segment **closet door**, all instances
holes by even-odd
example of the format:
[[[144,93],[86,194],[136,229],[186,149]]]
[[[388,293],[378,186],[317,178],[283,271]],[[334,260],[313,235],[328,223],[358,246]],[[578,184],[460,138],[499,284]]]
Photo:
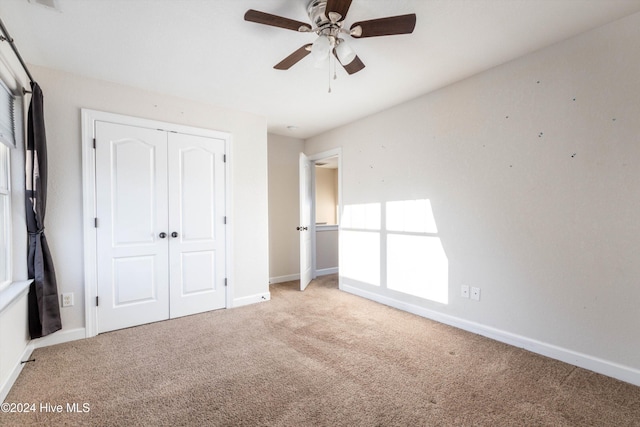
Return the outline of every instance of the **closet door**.
[[[97,224],[98,330],[103,332],[166,319],[169,317],[168,245],[167,132],[104,122],[96,122],[96,200]]]
[[[225,182],[224,161],[225,141],[197,136],[174,133],[168,133],[169,206],[170,318],[226,307],[225,276]]]

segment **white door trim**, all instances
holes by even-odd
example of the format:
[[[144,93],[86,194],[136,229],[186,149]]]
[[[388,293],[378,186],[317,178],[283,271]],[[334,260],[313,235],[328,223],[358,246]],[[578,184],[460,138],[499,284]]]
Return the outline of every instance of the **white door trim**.
[[[227,280],[226,307],[233,307],[233,270],[232,249],[233,237],[232,180],[232,139],[229,133],[158,121],[87,109],[81,109],[82,133],[82,165],[83,187],[83,212],[84,256],[85,327],[86,339],[97,335],[97,311],[96,307],[97,285],[97,252],[96,248],[97,236],[95,225],[96,211],[96,196],[95,151],[93,147],[95,121],[102,121],[146,128],[157,129],[186,134],[225,140],[226,163],[225,174],[225,204],[227,224],[226,231],[226,273]]]
[[[337,215],[338,231],[338,238],[340,241],[340,235],[342,208],[342,176],[343,172],[342,161],[342,148],[338,147],[339,148],[332,149],[319,153],[307,156],[313,165],[316,162],[333,157],[337,157],[338,165],[338,211]],[[312,249],[312,276],[314,279],[318,276],[318,272],[316,262],[317,255],[316,250],[316,228],[315,224],[316,198],[315,194],[316,190],[315,179],[315,168],[312,168],[312,219],[311,223]]]

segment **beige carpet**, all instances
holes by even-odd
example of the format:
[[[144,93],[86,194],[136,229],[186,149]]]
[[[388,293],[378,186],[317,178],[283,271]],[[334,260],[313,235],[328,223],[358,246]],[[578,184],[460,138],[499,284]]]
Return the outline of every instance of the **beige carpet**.
[[[271,286],[272,301],[256,305],[208,313],[99,335],[94,338],[36,350],[33,355],[37,362],[27,364],[5,402],[36,404],[36,413],[0,414],[0,425],[169,426],[640,426],[640,388],[338,291],[335,275],[313,282],[303,294],[294,282]],[[62,405],[63,413],[40,412],[40,404]],[[89,411],[85,413],[66,413],[68,403]]]

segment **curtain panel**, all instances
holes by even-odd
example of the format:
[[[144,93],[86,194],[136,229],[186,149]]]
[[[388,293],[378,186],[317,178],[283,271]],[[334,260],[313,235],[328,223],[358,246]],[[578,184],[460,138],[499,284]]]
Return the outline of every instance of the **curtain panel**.
[[[38,84],[31,82],[32,96],[28,114],[28,122],[26,152],[26,217],[28,236],[28,270],[29,278],[33,280],[30,288],[28,300],[29,311],[29,327],[31,338],[38,338],[48,335],[61,329],[60,307],[53,261],[44,232],[44,223],[46,207],[47,189],[47,154],[43,104],[43,94]]]

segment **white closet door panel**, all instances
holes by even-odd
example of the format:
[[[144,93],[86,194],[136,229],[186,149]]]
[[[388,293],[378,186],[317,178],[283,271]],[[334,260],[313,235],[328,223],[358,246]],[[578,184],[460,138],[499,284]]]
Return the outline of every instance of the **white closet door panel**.
[[[181,273],[182,295],[188,296],[200,293],[215,291],[216,282],[215,251],[198,251],[196,252],[188,252],[180,254],[181,258]]]
[[[160,233],[167,233],[167,227],[166,132],[104,122],[96,122],[96,168],[98,271],[98,330],[102,332],[165,319],[169,313],[169,300],[167,270],[167,252],[168,238],[160,238]]]
[[[131,256],[127,257],[115,258],[112,263],[113,268],[114,300],[114,306],[119,307],[129,304],[156,300],[157,296],[156,288],[158,283],[154,280],[154,274],[157,269],[155,261],[157,257],[153,256]]]
[[[168,146],[169,198],[171,202],[169,206],[170,251],[170,287],[171,299],[170,318],[226,307],[225,273],[225,232],[224,227],[225,205],[224,140],[189,135],[170,133]]]
[[[209,242],[215,239],[215,213],[216,206],[215,202],[216,190],[216,153],[208,151],[206,147],[196,147],[189,145],[180,149],[180,175],[175,182],[180,184],[178,190],[181,198],[177,201],[180,205],[176,207],[175,213],[179,212],[179,225],[182,231],[182,241],[186,243]],[[205,140],[205,144],[210,142]]]

